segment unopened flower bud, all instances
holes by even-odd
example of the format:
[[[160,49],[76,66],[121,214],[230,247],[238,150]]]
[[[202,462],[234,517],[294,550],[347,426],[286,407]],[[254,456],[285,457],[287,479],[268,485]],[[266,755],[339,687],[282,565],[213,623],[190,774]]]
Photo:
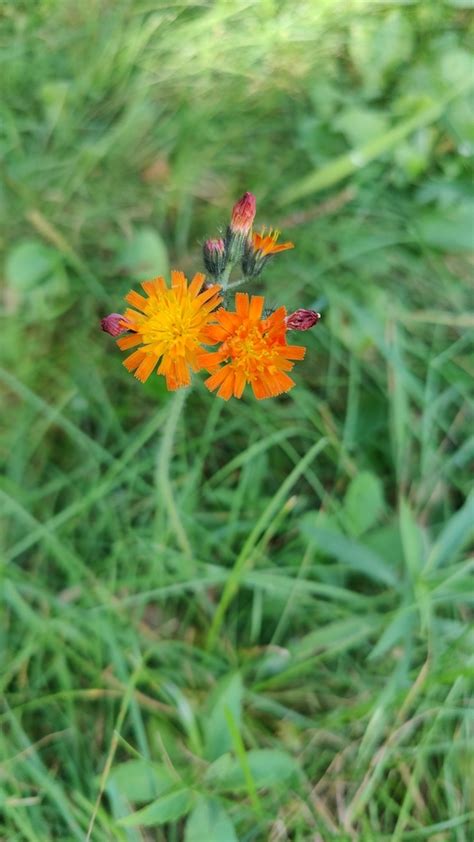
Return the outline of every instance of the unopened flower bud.
[[[101,327],[103,331],[115,337],[127,330],[126,321],[122,315],[117,313],[112,313],[101,320]]]
[[[208,273],[214,278],[218,279],[222,273],[226,265],[225,243],[223,239],[210,239],[204,243],[203,250],[203,258],[205,267]]]
[[[319,313],[313,310],[305,309],[298,309],[298,310],[286,317],[286,325],[288,330],[297,330],[302,331],[307,330],[317,324],[321,317]]]
[[[234,206],[233,208],[230,226],[231,231],[235,233],[248,235],[250,233],[256,212],[256,197],[251,193],[247,191]]]
[[[250,240],[252,228],[252,224],[255,217],[256,209],[256,201],[255,196],[251,193],[247,192],[242,197],[234,206],[230,223],[226,230],[225,241],[226,260],[233,265],[242,258],[244,251]]]

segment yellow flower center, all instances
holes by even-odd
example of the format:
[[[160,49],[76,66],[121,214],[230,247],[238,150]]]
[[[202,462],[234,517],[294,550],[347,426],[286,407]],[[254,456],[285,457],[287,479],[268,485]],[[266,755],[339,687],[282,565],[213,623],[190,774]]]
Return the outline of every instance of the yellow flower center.
[[[157,353],[174,353],[181,356],[185,354],[187,344],[197,342],[199,331],[202,325],[202,318],[196,318],[196,308],[192,308],[192,303],[187,297],[179,301],[175,299],[170,301],[168,296],[161,296],[156,299],[148,299],[146,318],[140,328],[143,338],[144,345],[148,346],[147,350]]]

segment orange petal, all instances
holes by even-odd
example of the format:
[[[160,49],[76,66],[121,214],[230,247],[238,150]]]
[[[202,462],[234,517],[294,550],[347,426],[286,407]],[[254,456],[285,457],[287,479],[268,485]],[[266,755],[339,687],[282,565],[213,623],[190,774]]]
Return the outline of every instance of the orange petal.
[[[248,293],[237,292],[235,296],[235,301],[236,313],[240,316],[245,318],[248,317],[249,311],[249,297]]]
[[[179,270],[171,270],[171,286],[177,288],[186,288],[186,280],[185,276],[183,272]]]
[[[292,346],[289,345],[283,348],[281,352],[287,359],[296,360],[300,360],[304,358],[307,349],[303,346]]]
[[[259,379],[260,380],[255,380],[251,382],[253,392],[255,397],[259,400],[265,399],[265,398],[269,397],[263,381]]]
[[[137,325],[147,319],[145,316],[135,310],[127,309],[124,314],[123,319],[127,322],[130,329],[138,330]]]
[[[118,347],[122,350],[126,350],[142,343],[142,338],[141,334],[136,333],[132,333],[118,339],[117,342]]]
[[[289,390],[294,387],[295,383],[289,376],[283,373],[279,373],[275,375],[260,378],[252,383],[252,387],[256,398],[260,400],[276,396]]]
[[[134,376],[142,382],[145,382],[149,377],[155,367],[157,363],[158,358],[153,354],[147,354],[136,370]]]
[[[285,307],[281,306],[274,311],[268,318],[267,320],[272,331],[272,333],[275,329],[279,329],[283,328],[286,332],[286,326],[284,323],[287,313]]]
[[[269,388],[274,396],[288,391],[295,386],[295,382],[288,375],[282,372],[279,372],[273,376],[268,384]]]
[[[234,385],[235,375],[233,370],[227,367],[227,373],[226,377],[223,381],[217,393],[218,396],[227,401],[232,397],[234,389]]]
[[[153,279],[153,283],[155,287],[155,291],[157,295],[167,290],[168,288],[165,280],[162,276],[158,276]]]
[[[140,364],[146,355],[143,350],[137,350],[128,357],[123,361],[123,365],[130,371],[134,371]]]
[[[125,296],[125,300],[140,311],[145,313],[147,308],[147,300],[141,295],[134,290],[132,290]]]
[[[149,297],[158,297],[160,293],[167,289],[163,278],[159,277],[154,279],[142,281],[141,284],[142,287]]]
[[[237,313],[233,313],[229,312],[223,308],[219,308],[214,315],[217,321],[226,329],[228,333],[232,333],[241,322],[241,317]]]
[[[213,391],[221,385],[224,380],[227,376],[227,366],[219,369],[210,376],[205,382],[205,384],[210,391]]]
[[[176,380],[182,385],[190,385],[190,375],[188,366],[185,358],[180,356],[174,360],[174,368]]]
[[[277,253],[290,249],[294,248],[294,244],[291,242],[287,242],[285,243],[272,245],[274,246],[271,249],[271,253]]]
[[[207,325],[203,331],[203,337],[201,341],[207,344],[214,344],[218,342],[222,342],[226,339],[228,335],[228,331],[223,327],[219,325]]]
[[[217,293],[220,293],[221,287],[218,285],[213,285],[202,292],[197,296],[196,301],[200,303],[204,303],[215,296],[220,298]]]
[[[202,353],[198,355],[199,365],[211,372],[218,364],[224,361],[225,355],[220,351],[214,351],[216,352]]]
[[[194,298],[199,292],[205,279],[205,275],[202,273],[196,273],[193,278],[189,286],[189,292]]]
[[[248,315],[250,319],[259,320],[261,316],[263,311],[264,301],[264,296],[255,295],[251,297],[249,310]]]
[[[235,371],[234,390],[234,396],[239,399],[241,398],[247,381],[244,373],[239,370]]]

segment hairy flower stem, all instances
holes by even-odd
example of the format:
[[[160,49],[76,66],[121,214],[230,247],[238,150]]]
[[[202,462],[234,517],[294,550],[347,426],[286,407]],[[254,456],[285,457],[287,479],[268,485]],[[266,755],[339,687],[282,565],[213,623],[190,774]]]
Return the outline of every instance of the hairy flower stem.
[[[237,287],[247,282],[249,279],[245,277],[244,277],[237,280],[227,284],[226,289],[230,290],[231,289],[235,287]]]
[[[229,278],[234,264],[231,262],[229,262],[221,274],[216,280],[217,283],[221,285],[223,291],[225,292],[229,287]]]

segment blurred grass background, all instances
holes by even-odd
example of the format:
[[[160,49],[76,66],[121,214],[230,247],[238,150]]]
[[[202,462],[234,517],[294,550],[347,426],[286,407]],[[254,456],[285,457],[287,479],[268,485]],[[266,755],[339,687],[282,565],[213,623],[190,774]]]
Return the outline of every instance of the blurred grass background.
[[[467,556],[474,517],[469,471],[474,449],[469,397],[472,369],[473,138],[472,0],[384,2],[365,0],[217,0],[213,2],[18,0],[0,4],[2,213],[2,455],[6,467],[0,490],[3,513],[0,834],[2,840],[156,840],[160,842],[324,842],[328,840],[470,842],[474,817],[472,793],[472,563]],[[198,382],[190,394],[169,395],[157,377],[143,387],[123,369],[116,345],[97,328],[100,317],[118,309],[133,281],[179,266],[190,274],[200,268],[200,243],[227,222],[232,203],[247,189],[258,195],[258,222],[279,226],[297,249],[274,260],[263,279],[269,304],[320,309],[323,322],[303,337],[309,353],[294,371],[298,387],[278,401],[218,401]]]

